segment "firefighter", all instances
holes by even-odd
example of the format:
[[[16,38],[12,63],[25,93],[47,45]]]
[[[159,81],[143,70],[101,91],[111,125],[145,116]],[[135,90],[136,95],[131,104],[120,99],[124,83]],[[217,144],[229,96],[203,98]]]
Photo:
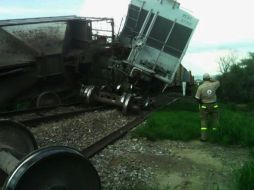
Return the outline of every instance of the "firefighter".
[[[216,91],[219,87],[221,83],[217,80],[213,80],[207,72],[203,76],[203,80],[204,82],[198,88],[195,97],[195,99],[197,99],[199,103],[200,116],[201,122],[201,136],[200,140],[203,141],[207,141],[208,135],[208,130],[212,132],[216,132],[219,124],[218,117],[218,107],[216,95]],[[208,128],[208,120],[211,121],[212,126]]]

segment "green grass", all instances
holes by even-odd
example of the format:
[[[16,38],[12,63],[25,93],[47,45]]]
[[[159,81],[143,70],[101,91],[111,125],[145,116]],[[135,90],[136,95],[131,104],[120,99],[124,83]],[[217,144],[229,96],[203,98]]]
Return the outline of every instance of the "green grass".
[[[246,162],[242,168],[236,171],[236,186],[238,190],[253,190],[254,188],[254,161],[248,161],[250,162]]]
[[[254,144],[254,120],[253,116],[249,115],[250,114],[244,112],[228,110],[227,108],[221,110],[220,117],[220,142],[223,144],[240,144],[240,145],[252,147]]]
[[[240,145],[250,148],[250,153],[253,159],[245,163],[241,169],[235,171],[235,181],[236,189],[241,190],[254,190],[254,116],[254,104],[243,105],[227,104],[220,103],[219,114],[219,124],[220,122],[219,130],[214,134],[209,134],[214,143],[226,145]],[[185,141],[199,138],[200,134],[200,121],[197,103],[191,98],[184,98],[169,106],[167,106],[155,113],[144,123],[131,133],[133,137],[145,137],[150,140],[170,139],[173,140],[183,140]]]
[[[200,121],[198,109],[198,106],[194,99],[189,97],[186,97],[176,102],[171,105],[167,106],[153,114],[148,120],[135,130],[132,132],[133,137],[145,137],[150,140],[158,140],[162,139],[181,140],[186,141],[194,139],[198,139],[200,135]],[[233,105],[224,104],[220,104],[219,115],[219,119],[220,125],[219,129],[216,134],[210,135],[213,142],[220,144],[226,145],[230,145],[234,144],[252,147],[254,144],[254,121],[253,112],[247,111],[241,111],[237,110],[237,107],[233,107]]]
[[[130,188],[132,189],[126,188],[128,189],[122,189],[125,190],[171,190],[171,188],[169,187],[161,188],[155,187],[152,187],[148,188]]]
[[[240,168],[241,169],[235,170],[235,185],[237,190],[253,190],[254,188],[254,148],[251,148],[250,151],[251,160],[244,163],[244,165]]]
[[[132,133],[133,137],[145,137],[151,140],[169,139],[176,140],[186,140],[184,141],[190,140],[194,138],[199,138],[199,119],[197,106],[193,102],[193,100],[189,99],[185,99],[184,101],[180,101],[172,104],[171,106],[167,106],[159,111],[153,113],[151,117],[143,124]]]
[[[199,136],[199,122],[198,115],[195,113],[189,113],[185,111],[172,112],[162,111],[161,111],[154,114],[153,115],[147,122],[140,127],[134,131],[133,136],[137,136],[149,138],[147,139],[151,140],[168,139],[177,140],[190,140],[194,138],[198,138]],[[178,121],[180,120],[181,122]]]
[[[250,147],[251,149],[250,153],[253,159],[245,163],[241,169],[235,171],[235,181],[236,189],[241,190],[254,190],[254,117],[253,104],[244,105],[226,104],[220,103],[219,116],[220,127],[216,134],[209,134],[214,143],[226,145],[241,145],[245,147]],[[133,137],[145,137],[150,140],[170,139],[173,140],[183,140],[185,141],[199,138],[200,134],[200,121],[197,103],[191,98],[184,98],[169,106],[167,106],[152,115],[148,120],[135,130],[132,132]]]

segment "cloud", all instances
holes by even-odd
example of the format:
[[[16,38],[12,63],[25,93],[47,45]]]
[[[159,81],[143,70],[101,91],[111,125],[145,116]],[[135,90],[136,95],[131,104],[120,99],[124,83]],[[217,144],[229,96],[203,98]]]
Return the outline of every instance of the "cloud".
[[[35,17],[54,16],[75,15],[78,13],[77,9],[74,7],[65,7],[63,6],[59,8],[55,8],[55,6],[46,6],[48,2],[44,2],[46,3],[42,6],[31,4],[31,5],[26,7],[24,6],[12,6],[14,5],[2,6],[0,8],[0,19],[5,19],[24,18]]]
[[[244,0],[240,1],[224,0],[223,1],[219,0],[208,1],[200,0],[179,0],[182,6],[192,10],[194,15],[199,19],[199,23],[193,37],[193,42],[199,43],[206,42],[212,44],[224,43],[229,42],[247,40],[251,39],[254,40],[254,27],[251,27],[252,20],[254,16],[253,8],[254,4],[254,0]]]
[[[190,45],[188,50],[190,53],[201,52],[209,52],[221,50],[231,50],[248,51],[246,52],[253,51],[254,49],[254,40],[252,41],[236,41],[224,43],[213,44],[205,43],[194,44],[194,43]]]
[[[14,14],[33,13],[40,12],[38,13],[43,12],[47,12],[47,10],[43,9],[39,10],[41,9],[34,9],[22,7],[0,7],[0,14]]]
[[[42,9],[44,8],[38,9],[22,7],[0,7],[0,19],[8,19],[25,18],[37,17],[44,16],[51,16],[51,14],[56,15],[58,11],[54,11],[49,9]]]
[[[85,0],[53,0],[55,1],[49,0],[0,0],[0,19],[15,19],[24,18],[45,17],[58,16],[73,15],[77,15],[80,8],[80,6],[83,2]]]
[[[218,61],[220,57],[223,57],[231,53],[233,53],[237,58],[241,59],[247,56],[249,52],[253,52],[254,50],[254,41],[238,41],[236,42],[223,43],[215,44],[208,44],[204,43],[196,44],[190,44],[190,45],[182,61],[183,65],[190,70],[196,75],[198,75],[202,74],[206,72],[213,74],[218,74],[219,70],[218,65]]]
[[[219,73],[219,69],[218,62],[220,57],[224,57],[228,55],[232,54],[238,58],[238,60],[248,56],[248,54],[246,51],[229,49],[222,49],[224,50],[220,50],[193,52],[187,52],[182,61],[182,64],[189,70],[191,70],[194,75],[201,75],[204,73],[217,74]]]
[[[101,17],[114,18],[115,24],[115,28],[118,29],[120,25],[122,18],[126,16],[129,2],[131,1],[129,0],[106,0],[108,1],[102,0],[86,0],[80,10],[79,16],[96,17]]]
[[[228,52],[235,51],[240,58],[246,57],[248,52],[254,52],[254,27],[251,27],[252,20],[254,16],[253,8],[254,4],[254,0],[231,1],[233,0],[215,0],[211,1],[197,0],[179,0],[181,7],[191,10],[191,14],[194,14],[199,20],[198,26],[195,30],[185,57],[183,59],[182,63],[195,74],[203,74],[205,71],[214,74],[218,73],[218,59],[228,54]]]

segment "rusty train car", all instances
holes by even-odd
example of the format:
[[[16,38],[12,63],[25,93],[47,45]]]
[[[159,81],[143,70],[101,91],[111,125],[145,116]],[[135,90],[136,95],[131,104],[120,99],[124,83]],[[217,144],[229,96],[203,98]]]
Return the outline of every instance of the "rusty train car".
[[[179,3],[174,0],[152,0],[146,1],[132,0],[129,5],[127,16],[122,30],[119,35],[115,35],[114,28],[114,20],[110,18],[98,18],[71,16],[22,19],[4,20],[0,21],[0,108],[10,107],[15,108],[24,102],[31,106],[39,107],[51,105],[57,105],[83,99],[88,103],[97,102],[122,106],[125,111],[131,102],[147,105],[147,98],[163,92],[170,86],[179,84],[178,78],[192,80],[188,72],[188,77],[180,63],[186,51],[192,35],[199,21],[189,13],[181,9]]]
[[[193,76],[191,71],[186,69],[181,63],[178,69],[175,74],[174,80],[171,85],[171,89],[172,88],[177,91],[181,91],[182,89],[182,83],[184,82],[186,83],[187,91],[188,91],[192,88],[195,83],[194,78],[194,76]]]
[[[93,60],[95,53],[97,53],[108,44],[103,40],[106,38],[113,40],[113,30],[111,30],[110,36],[96,36],[96,31],[93,30],[92,23],[105,22],[111,24],[113,29],[113,19],[88,18],[84,18],[73,16],[65,16],[63,17],[54,17],[27,19],[5,20],[0,22],[0,76],[1,80],[0,85],[0,106],[13,101],[16,103],[24,101],[31,100],[38,106],[43,106],[43,104],[58,104],[68,98],[79,94],[80,86],[84,76],[88,79],[89,66]]]

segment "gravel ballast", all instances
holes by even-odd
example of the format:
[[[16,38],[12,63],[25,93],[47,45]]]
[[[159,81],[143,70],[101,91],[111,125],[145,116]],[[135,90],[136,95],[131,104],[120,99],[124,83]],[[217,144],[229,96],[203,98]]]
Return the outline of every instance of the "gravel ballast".
[[[34,134],[36,139],[39,146],[40,147],[56,145],[61,145],[73,147],[79,150],[81,150],[85,148],[99,140],[105,136],[122,127],[135,118],[132,116],[126,116],[122,115],[119,111],[115,110],[107,110],[105,111],[98,111],[86,113],[72,118],[64,119],[60,121],[41,124],[41,125],[31,129],[32,133]]]

